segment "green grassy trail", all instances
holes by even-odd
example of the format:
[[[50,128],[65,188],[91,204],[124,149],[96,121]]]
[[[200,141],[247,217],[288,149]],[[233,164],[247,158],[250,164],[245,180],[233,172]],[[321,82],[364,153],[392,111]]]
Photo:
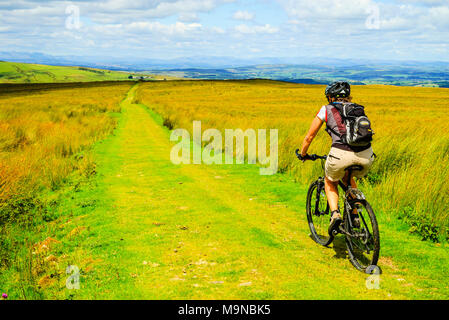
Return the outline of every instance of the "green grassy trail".
[[[304,207],[306,189],[286,175],[260,176],[257,166],[245,165],[212,166],[200,165],[173,165],[169,158],[172,145],[169,140],[169,132],[161,126],[159,117],[143,105],[132,104],[136,85],[124,100],[117,130],[113,135],[96,146],[97,176],[94,182],[70,193],[60,209],[62,216],[52,236],[61,241],[55,254],[61,257],[60,264],[72,264],[81,267],[81,288],[77,290],[65,290],[65,278],[43,290],[46,298],[105,299],[376,299],[449,298],[446,267],[449,260],[446,247],[422,242],[402,231],[400,225],[391,223],[380,217],[381,241],[382,247],[380,265],[383,270],[379,290],[368,290],[365,283],[367,276],[355,270],[347,259],[343,237],[338,238],[331,248],[318,246],[309,236]]]

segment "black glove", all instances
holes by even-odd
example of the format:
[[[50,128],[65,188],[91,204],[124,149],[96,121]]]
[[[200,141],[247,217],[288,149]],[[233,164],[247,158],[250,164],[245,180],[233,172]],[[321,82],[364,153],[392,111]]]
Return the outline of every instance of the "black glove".
[[[297,149],[296,152],[295,152],[298,159],[304,162],[304,161],[309,160],[312,158],[307,154],[304,156],[301,155],[299,151],[299,149]]]
[[[301,157],[300,161],[301,159],[304,163],[306,160],[314,160],[313,157],[308,154],[304,155],[306,156],[301,156]]]

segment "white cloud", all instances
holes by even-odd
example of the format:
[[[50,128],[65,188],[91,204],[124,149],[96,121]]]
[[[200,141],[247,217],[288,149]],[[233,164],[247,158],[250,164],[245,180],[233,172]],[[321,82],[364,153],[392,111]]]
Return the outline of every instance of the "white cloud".
[[[386,19],[381,19],[380,22],[380,29],[385,30],[405,30],[409,28],[410,27],[410,23],[407,19],[399,17],[394,17]]]
[[[427,31],[431,33],[438,26],[440,32],[445,30],[449,32],[449,4],[445,0],[445,5],[439,5],[444,1],[438,0],[405,0],[394,2],[380,2],[372,0],[322,0],[313,2],[305,0],[277,0],[283,7],[290,19],[289,23],[297,26],[298,29],[306,30],[316,33],[329,33],[330,38],[335,34],[359,34],[363,33],[368,38],[373,31],[367,28],[367,19],[378,18],[379,25],[379,30],[385,34],[406,30],[418,34]],[[379,12],[378,17],[373,16],[373,12]]]
[[[280,28],[274,27],[268,24],[261,26],[257,26],[255,25],[249,26],[245,24],[242,24],[235,27],[235,31],[236,31],[243,34],[261,34],[265,33],[266,34],[271,34],[276,33],[280,30],[278,29]]]
[[[209,0],[179,0],[177,1],[162,1],[153,9],[147,10],[147,15],[150,17],[166,17],[180,13],[193,12],[208,12],[215,8],[219,1]]]
[[[197,14],[193,12],[188,12],[184,13],[180,13],[178,17],[178,20],[182,22],[199,22],[200,19],[199,18]]]
[[[233,15],[233,19],[238,20],[244,20],[248,21],[253,20],[255,15],[254,14],[247,11],[236,11]]]
[[[52,0],[48,1],[28,0],[6,1],[0,0],[0,39],[3,51],[40,51],[50,53],[101,55],[102,48],[109,48],[106,53],[123,54],[153,54],[165,57],[169,54],[176,56],[184,54],[191,55],[206,52],[232,56],[251,53],[270,56],[283,55],[331,55],[362,56],[376,58],[395,57],[395,52],[402,52],[412,58],[424,56],[433,58],[436,53],[439,59],[448,60],[449,5],[448,0],[279,0],[250,1],[256,4],[237,11],[235,4],[223,10],[217,9],[231,2],[242,3],[235,0],[100,0],[93,1],[81,0]],[[81,28],[76,30],[65,29],[66,8],[70,3],[80,7]],[[365,24],[373,6],[379,7],[379,29],[368,29]],[[237,19],[236,26],[229,26],[229,20],[222,17]],[[256,17],[265,21],[260,25],[253,22]],[[231,48],[236,43],[236,37],[240,40],[236,50]]]
[[[180,22],[177,22],[173,24],[167,25],[163,24],[159,22],[134,22],[124,26],[125,30],[130,31],[134,31],[153,32],[166,35],[181,35],[197,30],[201,29],[202,25],[198,23],[192,23],[188,24]]]
[[[154,38],[164,36],[171,36],[175,37],[182,36],[186,36],[193,37],[195,32],[201,31],[202,25],[198,23],[188,23],[178,22],[171,24],[164,24],[156,21],[154,22],[142,21],[140,22],[132,22],[128,24],[116,24],[100,25],[92,27],[87,33],[92,32],[106,36],[113,36],[117,38],[127,37],[131,39],[143,39],[147,37],[152,37]]]
[[[426,22],[438,28],[442,28],[449,31],[449,7],[447,6],[441,6],[437,7],[433,7],[429,9],[429,14],[427,18],[426,16]]]
[[[156,19],[179,15],[182,16],[183,22],[193,22],[195,16],[199,13],[206,13],[210,12],[219,6],[228,3],[234,2],[237,0],[135,0],[131,1],[125,0],[75,1],[60,1],[56,0],[45,1],[19,0],[13,4],[0,1],[0,13],[5,12],[9,16],[15,16],[26,21],[27,18],[38,16],[41,18],[53,16],[61,19],[65,18],[65,10],[68,5],[74,5],[80,8],[81,16],[90,19],[95,22],[102,23],[125,23],[130,20]]]
[[[217,27],[212,27],[212,29],[211,29],[214,33],[221,34],[225,34],[226,32],[223,28]]]
[[[353,18],[356,16],[364,16],[371,6],[375,5],[375,2],[371,0],[322,0],[318,1],[300,0],[277,0],[284,8],[289,16],[299,19],[318,18],[321,20],[325,19],[346,18]]]
[[[412,4],[424,5],[433,6],[438,5],[447,4],[447,0],[398,0],[397,2],[401,3]]]

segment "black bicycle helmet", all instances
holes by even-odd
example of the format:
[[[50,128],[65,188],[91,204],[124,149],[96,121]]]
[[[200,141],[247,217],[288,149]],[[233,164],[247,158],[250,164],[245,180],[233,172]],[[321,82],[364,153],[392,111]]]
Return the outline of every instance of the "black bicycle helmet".
[[[349,97],[351,92],[350,85],[348,82],[342,81],[336,81],[327,86],[325,92],[326,97],[337,98],[345,98]]]

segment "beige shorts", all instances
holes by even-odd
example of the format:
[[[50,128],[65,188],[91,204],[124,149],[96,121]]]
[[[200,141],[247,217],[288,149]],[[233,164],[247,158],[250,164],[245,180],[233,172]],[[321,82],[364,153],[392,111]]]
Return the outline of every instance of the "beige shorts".
[[[353,176],[360,178],[364,177],[367,173],[372,165],[374,160],[374,156],[372,148],[368,148],[368,149],[357,153],[336,148],[332,147],[330,151],[325,164],[325,174],[328,179],[332,181],[339,181],[344,177],[346,168],[353,165],[361,165],[364,169],[361,171],[354,171]]]

